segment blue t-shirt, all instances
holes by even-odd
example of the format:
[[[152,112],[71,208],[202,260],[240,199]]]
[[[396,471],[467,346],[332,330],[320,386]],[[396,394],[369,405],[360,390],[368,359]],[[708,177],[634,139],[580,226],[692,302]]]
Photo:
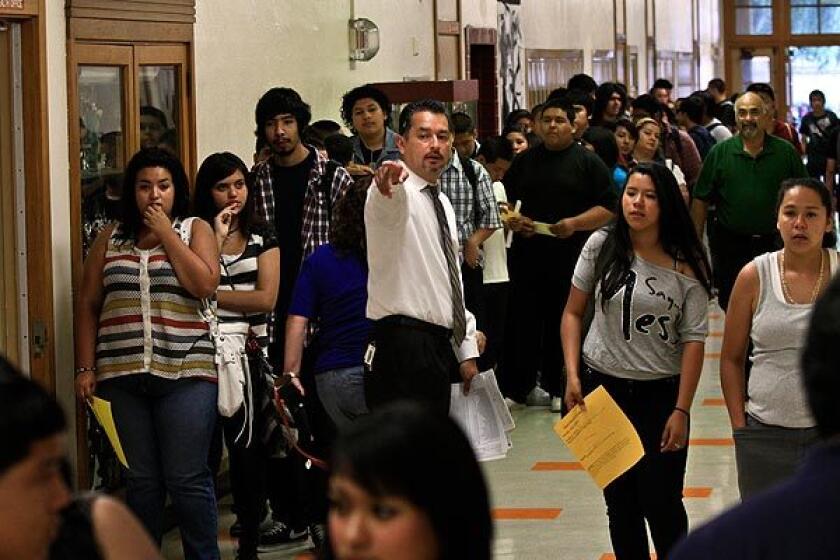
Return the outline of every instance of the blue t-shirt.
[[[617,164],[613,169],[613,179],[615,188],[618,195],[621,196],[627,180],[628,176],[627,170]]]
[[[319,328],[315,350],[317,355],[314,369],[315,373],[346,367],[361,366],[372,323],[366,316],[368,270],[365,262],[353,255],[339,255],[329,243],[319,247],[302,263],[288,314],[302,316],[318,323]]]

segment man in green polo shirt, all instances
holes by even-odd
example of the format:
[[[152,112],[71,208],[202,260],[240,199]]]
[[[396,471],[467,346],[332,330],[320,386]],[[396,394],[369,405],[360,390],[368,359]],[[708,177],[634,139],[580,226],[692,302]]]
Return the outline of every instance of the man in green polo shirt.
[[[774,249],[776,226],[775,205],[780,184],[784,179],[809,176],[800,157],[789,143],[764,131],[771,116],[761,97],[754,93],[745,93],[735,102],[736,124],[739,134],[714,146],[708,154],[695,187],[691,212],[698,234],[702,237],[709,203],[716,205],[716,218],[710,228],[709,235],[715,281],[720,306],[726,310],[735,279],[743,266],[756,256]]]

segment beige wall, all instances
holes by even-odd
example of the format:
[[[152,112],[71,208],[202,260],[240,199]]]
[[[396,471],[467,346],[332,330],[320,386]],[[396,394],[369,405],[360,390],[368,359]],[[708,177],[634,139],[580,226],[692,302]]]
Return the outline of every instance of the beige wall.
[[[497,13],[498,15],[497,0],[462,0],[462,22],[464,26],[497,28]]]
[[[648,91],[649,87],[646,68],[647,60],[647,39],[645,27],[645,0],[626,0],[627,14],[627,41],[628,47],[636,47],[638,50],[638,87],[640,92]]]
[[[261,94],[273,86],[292,86],[312,107],[313,119],[327,118],[339,121],[340,96],[347,90],[363,83],[379,81],[401,81],[405,77],[434,77],[433,15],[433,0],[404,0],[396,10],[395,3],[376,0],[342,0],[296,1],[294,11],[288,9],[288,4],[270,0],[249,0],[249,9],[230,10],[223,0],[203,0],[197,3],[196,42],[197,137],[199,161],[213,151],[230,150],[250,163],[254,149],[254,107]],[[352,64],[349,60],[348,24],[354,4],[356,17],[366,17],[375,22],[380,28],[380,51],[372,61]]]
[[[685,52],[692,52],[692,43],[691,0],[670,0],[656,2],[656,42],[658,50],[665,50]]]
[[[591,57],[593,49],[614,49],[613,18],[613,0],[586,0],[568,1],[546,0],[526,0],[521,7],[521,17],[523,29],[523,41],[526,49],[584,49],[584,72],[591,73]]]
[[[52,243],[53,290],[55,321],[55,375],[57,396],[67,413],[70,438],[68,448],[72,463],[75,464],[75,401],[73,383],[73,368],[72,287],[69,184],[68,121],[67,100],[65,12],[61,2],[45,2],[45,13],[47,32],[46,50],[49,136],[48,140]]]

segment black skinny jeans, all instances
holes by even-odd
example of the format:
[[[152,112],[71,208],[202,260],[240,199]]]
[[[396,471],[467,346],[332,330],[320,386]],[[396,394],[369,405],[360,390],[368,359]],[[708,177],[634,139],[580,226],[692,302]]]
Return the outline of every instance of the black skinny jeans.
[[[240,409],[232,418],[222,418],[224,437],[229,456],[229,471],[235,512],[243,530],[239,539],[239,548],[242,553],[256,553],[259,535],[259,525],[264,516],[266,495],[266,480],[268,464],[268,455],[255,430],[250,446],[246,447],[244,443],[247,439],[247,433],[237,443],[236,438],[243,426],[244,410]]]
[[[637,431],[644,446],[645,456],[634,466],[604,489],[609,525],[610,537],[617,560],[649,560],[649,550],[645,522],[649,525],[658,560],[666,560],[669,552],[680,538],[687,533],[688,521],[683,502],[684,477],[687,459],[687,447],[678,451],[660,452],[660,443],[664,427],[676,404],[680,379],[678,375],[664,380],[638,381],[622,379],[584,367],[581,373],[581,381],[584,395],[602,385],[625,413]]]

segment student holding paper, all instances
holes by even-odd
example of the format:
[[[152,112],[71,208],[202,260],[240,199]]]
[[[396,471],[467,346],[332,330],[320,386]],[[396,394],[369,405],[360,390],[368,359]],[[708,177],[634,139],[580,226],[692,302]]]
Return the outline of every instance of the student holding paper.
[[[707,308],[711,287],[708,262],[672,173],[664,165],[644,163],[632,169],[621,199],[621,208],[615,224],[592,235],[584,247],[574,272],[572,286],[562,320],[561,335],[567,375],[566,404],[569,408],[583,404],[583,396],[602,384],[631,421],[642,441],[646,454],[637,464],[604,489],[611,541],[618,560],[648,558],[647,520],[658,558],[664,559],[677,540],[687,532],[687,518],[682,499],[689,427],[689,412],[702,368],[707,327]],[[594,317],[585,342],[581,347],[583,317],[589,301],[594,300]]]
[[[123,214],[117,223],[101,231],[85,261],[83,281],[76,302],[76,395],[83,401],[95,395],[109,400],[128,462],[126,502],[158,544],[164,533],[164,505],[169,494],[180,528],[186,560],[219,558],[216,497],[207,458],[217,415],[217,377],[214,347],[206,323],[200,318],[201,299],[213,296],[219,283],[220,272],[218,251],[210,225],[201,220],[192,221],[189,245],[182,241],[181,230],[189,208],[189,183],[182,164],[168,150],[146,147],[135,154],[126,167],[123,189]]]
[[[521,201],[520,216],[508,221],[508,227],[517,234],[509,253],[509,269],[511,288],[505,354],[506,367],[516,375],[508,396],[516,402],[523,402],[536,384],[538,370],[542,387],[551,394],[551,412],[560,412],[564,393],[563,356],[557,341],[559,322],[567,296],[575,263],[589,234],[612,220],[616,197],[609,169],[598,156],[582,147],[575,140],[574,107],[563,97],[549,99],[544,106],[537,124],[545,142],[516,157],[504,177],[508,201]],[[550,235],[539,235],[534,222],[549,223]]]

